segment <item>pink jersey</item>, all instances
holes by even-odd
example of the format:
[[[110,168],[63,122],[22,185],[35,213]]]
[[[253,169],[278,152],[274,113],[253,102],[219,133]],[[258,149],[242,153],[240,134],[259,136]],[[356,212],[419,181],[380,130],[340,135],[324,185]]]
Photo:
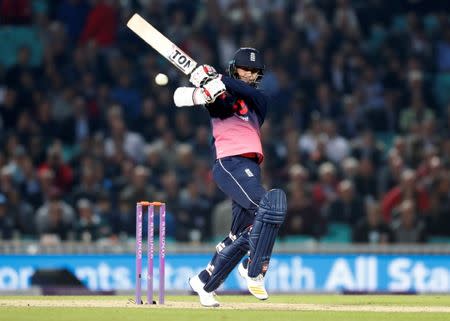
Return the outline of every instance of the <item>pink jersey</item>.
[[[222,120],[218,118],[212,118],[212,130],[215,141],[216,157],[220,158],[250,153],[257,153],[262,162],[263,154],[260,136],[260,131],[257,119],[254,111],[249,111],[246,116],[240,116],[236,114],[231,117]]]
[[[260,128],[263,124],[267,109],[267,98],[257,89],[241,81],[226,76],[222,76],[222,80],[225,85],[227,90],[227,94],[220,97],[211,104],[207,104],[206,107],[211,117],[212,129],[214,140],[214,146],[217,159],[230,156],[234,156],[248,154],[244,157],[251,158],[257,157],[258,163],[262,162],[264,156],[263,154],[260,133]]]

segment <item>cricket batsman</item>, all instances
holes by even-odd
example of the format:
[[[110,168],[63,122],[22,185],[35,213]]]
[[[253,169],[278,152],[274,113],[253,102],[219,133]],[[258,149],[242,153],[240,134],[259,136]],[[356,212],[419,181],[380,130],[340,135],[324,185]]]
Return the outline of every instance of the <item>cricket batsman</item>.
[[[201,305],[208,307],[219,307],[214,292],[224,281],[233,269],[239,264],[238,272],[246,280],[249,292],[259,299],[264,300],[269,298],[263,282],[268,269],[274,243],[279,229],[285,218],[287,205],[285,193],[280,189],[265,190],[261,182],[261,172],[260,165],[264,158],[260,136],[260,128],[264,121],[268,106],[268,98],[256,87],[263,76],[265,67],[261,53],[253,48],[240,48],[235,54],[228,68],[228,75],[218,74],[214,68],[208,65],[200,65],[191,73],[190,81],[195,87],[178,87],[174,93],[174,101],[177,107],[201,105],[205,105],[210,115],[214,140],[213,148],[216,160],[212,168],[213,177],[218,186],[232,201],[232,222],[230,232],[216,247],[216,251],[208,265],[197,275],[189,278],[189,285],[199,296]]]

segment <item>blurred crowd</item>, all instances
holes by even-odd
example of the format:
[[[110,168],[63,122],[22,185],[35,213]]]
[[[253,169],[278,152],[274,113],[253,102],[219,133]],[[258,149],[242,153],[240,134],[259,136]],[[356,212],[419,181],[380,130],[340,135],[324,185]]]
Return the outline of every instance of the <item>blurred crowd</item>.
[[[262,129],[265,157],[263,165],[264,184],[267,188],[281,187],[288,193],[288,214],[280,235],[287,240],[302,237],[323,240],[338,227],[348,231],[346,242],[393,243],[427,242],[450,234],[450,14],[443,1],[373,0],[285,0],[139,0],[63,0],[59,1],[0,0],[0,31],[6,32],[19,44],[12,64],[4,63],[12,57],[0,57],[0,239],[44,239],[95,241],[119,241],[134,237],[136,200],[157,200],[167,202],[167,234],[172,240],[184,242],[210,241],[227,234],[231,217],[231,204],[211,180],[211,137],[208,114],[201,106],[177,109],[172,102],[172,92],[177,86],[188,85],[186,77],[126,28],[126,22],[133,12],[138,12],[199,62],[210,64],[225,73],[228,61],[240,46],[251,46],[263,51],[267,68],[260,87],[272,98],[269,115]],[[159,73],[167,73],[170,83],[165,86],[156,85],[153,78]],[[33,42],[19,43],[23,29],[34,31]]]

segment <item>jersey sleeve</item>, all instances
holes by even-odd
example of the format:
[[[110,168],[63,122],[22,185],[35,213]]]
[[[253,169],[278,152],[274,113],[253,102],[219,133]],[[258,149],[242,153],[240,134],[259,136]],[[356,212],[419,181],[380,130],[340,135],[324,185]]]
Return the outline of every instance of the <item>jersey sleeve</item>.
[[[222,78],[222,82],[224,83],[227,90],[232,92],[238,96],[242,97],[245,101],[251,101],[256,110],[261,116],[264,119],[266,115],[268,102],[267,97],[259,90],[249,85],[242,81],[223,75]]]

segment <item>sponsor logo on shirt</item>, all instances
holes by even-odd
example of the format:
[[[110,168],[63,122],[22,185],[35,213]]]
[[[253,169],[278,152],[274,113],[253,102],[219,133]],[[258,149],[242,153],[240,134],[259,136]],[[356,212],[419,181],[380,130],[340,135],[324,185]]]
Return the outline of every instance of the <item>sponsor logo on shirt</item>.
[[[241,119],[247,122],[249,121],[249,117],[247,116],[243,116],[235,114],[235,116],[236,116]]]

